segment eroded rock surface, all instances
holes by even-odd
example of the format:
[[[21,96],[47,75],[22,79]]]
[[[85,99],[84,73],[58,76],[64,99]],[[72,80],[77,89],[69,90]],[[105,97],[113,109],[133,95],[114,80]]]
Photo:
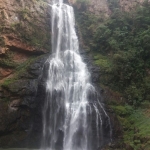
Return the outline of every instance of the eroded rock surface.
[[[45,53],[50,52],[50,8],[47,2],[46,1],[42,1],[30,0],[32,1],[24,0],[10,0],[12,1],[6,0],[0,0],[0,23],[1,21],[0,30],[0,83],[1,83],[15,72],[15,68],[23,63],[33,56],[36,55],[40,55]]]
[[[68,0],[70,4],[75,5],[79,10],[82,6],[82,4],[84,4],[89,12],[94,13],[96,15],[103,15],[103,17],[109,17],[112,11],[112,7],[115,8],[119,7],[118,8],[124,11],[129,11],[133,10],[136,6],[143,3],[145,1],[143,0],[120,0],[116,1],[110,0],[85,0],[81,2],[79,1],[81,0]],[[149,1],[150,1],[150,0],[147,0]]]
[[[1,27],[1,31],[0,29],[1,35],[1,40],[5,43],[3,43],[5,47],[14,47],[28,51],[37,51],[40,49],[41,52],[45,52],[49,51],[43,45],[47,43],[47,47],[49,43],[49,38],[45,36],[51,36],[49,35],[48,34],[48,30],[50,34],[50,28],[49,24],[50,18],[49,9],[48,3],[41,1],[32,0],[30,1],[24,0],[26,1],[20,0],[14,0],[10,1],[8,0],[2,1],[4,0],[0,0],[0,9],[1,15],[0,14]],[[6,52],[4,50],[0,52],[2,53]],[[41,40],[41,43],[38,42]],[[39,44],[40,44],[42,45],[38,45]]]

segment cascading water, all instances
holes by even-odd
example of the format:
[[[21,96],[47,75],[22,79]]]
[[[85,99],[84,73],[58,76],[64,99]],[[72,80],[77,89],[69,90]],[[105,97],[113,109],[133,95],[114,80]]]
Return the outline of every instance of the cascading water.
[[[47,150],[96,150],[102,146],[105,142],[103,141],[110,141],[111,137],[111,131],[110,120],[102,105],[99,101],[97,92],[90,82],[90,74],[85,63],[83,62],[81,57],[79,53],[79,47],[78,38],[75,31],[75,22],[73,8],[68,5],[63,3],[63,0],[54,0],[51,6],[52,10],[52,49],[53,55],[48,59],[46,63],[49,66],[48,71],[48,75],[46,85],[46,99],[44,103],[43,112],[43,128],[42,149]]]

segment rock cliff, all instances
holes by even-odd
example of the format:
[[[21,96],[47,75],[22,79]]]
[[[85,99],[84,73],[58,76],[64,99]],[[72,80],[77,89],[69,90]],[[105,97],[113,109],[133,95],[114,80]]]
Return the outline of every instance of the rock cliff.
[[[34,132],[35,133],[38,131],[40,124],[38,124],[41,116],[39,112],[41,108],[39,106],[43,98],[43,85],[44,81],[39,82],[39,80],[43,71],[43,65],[47,57],[47,53],[49,53],[51,49],[50,40],[50,16],[51,18],[50,10],[50,6],[48,5],[48,1],[40,0],[4,0],[0,0],[0,19],[1,23],[0,28],[0,93],[0,147],[8,147],[12,146],[19,145],[18,143],[24,143],[28,141],[24,140],[29,136],[33,127],[35,127]],[[134,8],[137,4],[141,4],[144,0],[118,0],[118,2],[111,0],[92,0],[88,1],[72,0],[67,1],[75,7],[77,11],[84,7],[87,11],[96,15],[102,14],[106,17],[110,17],[109,16],[115,7],[119,8],[124,11],[129,11]],[[92,68],[91,70],[93,74],[93,82],[98,82],[95,79],[97,75],[97,68]],[[33,124],[37,123],[36,128]],[[38,139],[38,135],[34,138]]]
[[[50,18],[49,7],[46,2],[42,1],[31,1],[13,0],[11,1],[7,0],[5,1],[1,0],[0,3],[0,19],[1,23],[0,30],[0,78],[1,80],[6,77],[13,73],[14,68],[27,60],[32,55],[36,55],[45,53],[50,51]]]
[[[130,11],[134,9],[134,8],[140,4],[141,4],[145,1],[143,0],[69,0],[69,3],[74,5],[80,9],[83,4],[86,5],[88,11],[95,14],[96,15],[98,15],[103,14],[105,18],[106,17],[110,17],[109,16],[113,10],[113,8],[118,8],[122,10],[123,11]]]
[[[31,127],[31,112],[35,106],[34,100],[35,100],[36,93],[38,81],[41,72],[42,66],[46,60],[44,54],[45,54],[51,51],[50,44],[50,8],[47,2],[42,1],[30,0],[32,1],[24,0],[11,0],[13,1],[5,0],[6,1],[0,0],[0,19],[1,23],[0,28],[0,86],[1,84],[0,91],[0,147],[13,145],[19,141],[23,140],[28,134]],[[44,55],[41,58],[40,55]]]

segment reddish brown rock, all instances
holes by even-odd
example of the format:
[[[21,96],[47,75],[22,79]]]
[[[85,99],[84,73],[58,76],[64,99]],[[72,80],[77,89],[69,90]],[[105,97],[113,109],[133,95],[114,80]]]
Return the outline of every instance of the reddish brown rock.
[[[2,79],[10,75],[13,71],[12,69],[6,69],[8,68],[3,69],[5,68],[0,68],[0,79]]]
[[[121,10],[126,11],[130,11],[134,9],[134,8],[140,4],[141,4],[145,1],[143,0],[120,0],[119,2],[121,9]],[[150,0],[148,0],[149,1],[150,3]]]
[[[108,17],[111,13],[112,10],[110,8],[110,2],[106,0],[85,0],[85,4],[87,8],[90,12],[95,14],[96,15],[103,15],[104,17]],[[145,1],[143,0],[119,0],[118,2],[120,9],[121,7],[121,10],[125,11],[129,11],[133,9],[138,5],[143,3]],[[75,5],[79,10],[81,7],[81,2],[77,0],[68,0],[70,4]],[[148,0],[149,1],[150,3],[150,0]]]
[[[38,1],[30,0],[32,1],[24,0],[0,0],[0,23],[1,21],[0,30],[0,84],[2,84],[11,74],[16,72],[15,71],[16,67],[23,63],[32,57],[35,56],[47,53],[50,51],[50,8],[47,2],[45,1]]]
[[[36,51],[36,48],[27,44],[23,41],[21,41],[21,39],[14,35],[13,35],[7,34],[9,35],[4,35],[4,38],[5,46],[10,48],[11,49],[17,49],[25,51],[27,51],[31,52]]]
[[[49,7],[47,2],[39,1],[33,1],[23,0],[25,1],[19,0],[4,0],[0,0],[0,18],[1,26],[0,31],[1,35],[0,40],[0,54],[4,54],[5,53],[7,49],[16,49],[29,52],[40,53],[44,53],[49,52],[50,49],[47,47],[51,44],[49,44],[50,32],[50,21],[49,16],[50,18],[49,12],[50,7]]]

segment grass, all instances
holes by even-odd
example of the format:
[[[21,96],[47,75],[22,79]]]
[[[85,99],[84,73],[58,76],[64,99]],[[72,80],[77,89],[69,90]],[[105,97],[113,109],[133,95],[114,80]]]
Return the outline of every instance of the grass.
[[[146,147],[149,149],[150,149],[150,143],[147,142],[150,140],[150,118],[146,116],[144,112],[146,110],[140,109],[137,110],[135,110],[135,112],[131,115],[129,116],[128,121],[129,121],[131,126],[130,129],[124,132],[124,140],[125,142],[130,144],[135,150],[139,150]]]
[[[94,59],[94,64],[100,67],[100,78],[101,84],[103,84],[107,86],[111,77],[112,69],[113,68],[112,63],[112,59],[108,56],[102,55],[98,53],[94,53],[92,54]]]
[[[17,65],[19,66],[15,68],[15,73],[13,77],[11,78],[6,79],[1,85],[1,86],[6,87],[11,84],[15,82],[17,80],[18,80],[21,75],[25,73],[27,69],[33,61],[34,61],[38,58],[40,57],[32,57],[30,58],[24,62],[19,65]]]
[[[0,60],[0,66],[6,68],[16,68],[17,64],[18,63],[16,63],[11,60],[7,59],[4,59]]]
[[[129,145],[135,150],[142,150],[142,149],[146,150],[150,150],[150,110],[150,102],[147,101],[143,103],[143,107],[139,108],[136,109],[128,105],[112,105],[111,107],[115,112],[123,128],[123,143],[127,145]]]
[[[98,53],[93,53],[93,56],[95,65],[96,65],[100,66],[101,70],[102,75],[103,74],[110,73],[112,68],[112,59],[108,56],[102,55]]]
[[[6,51],[5,55],[4,53],[5,57],[0,59],[0,66],[6,68],[16,68],[16,67],[18,64],[17,63],[13,61],[13,54],[14,56],[13,52],[7,51]]]

